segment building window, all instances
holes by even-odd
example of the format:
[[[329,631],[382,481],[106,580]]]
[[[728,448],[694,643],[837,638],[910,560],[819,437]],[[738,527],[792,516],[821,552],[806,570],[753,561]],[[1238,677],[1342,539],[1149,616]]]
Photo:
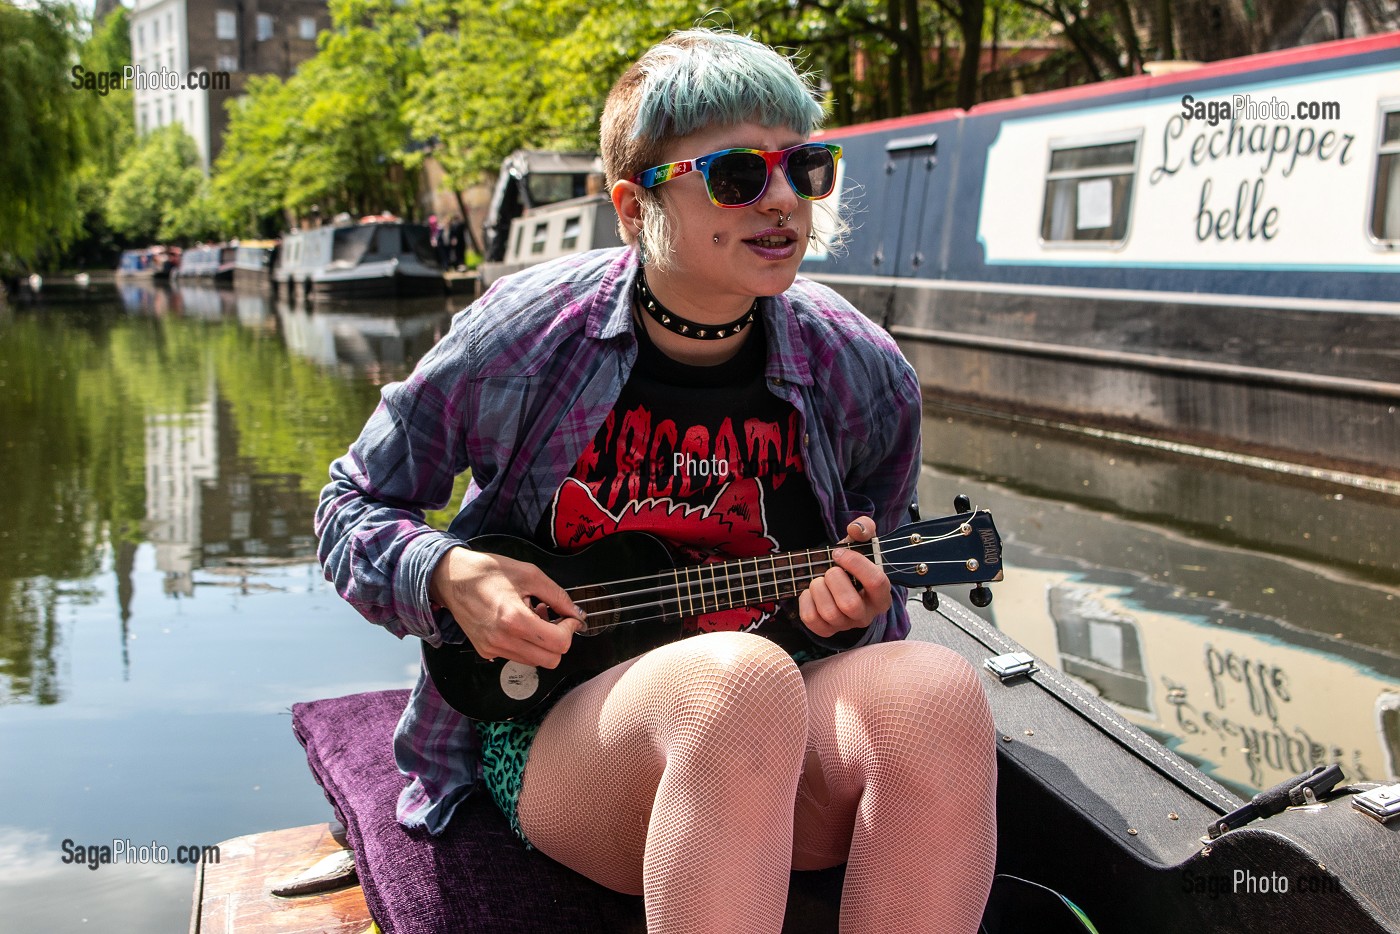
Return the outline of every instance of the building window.
[[[233,11],[218,10],[216,21],[216,38],[222,40],[232,40],[237,38],[237,17]]]
[[[143,50],[144,44],[144,24],[138,25],[137,32],[137,39],[135,49],[138,52]]]
[[[261,42],[273,38],[274,30],[274,24],[272,15],[259,13],[257,17],[257,40]]]
[[[1377,168],[1371,227],[1372,234],[1377,240],[1391,242],[1400,241],[1400,109],[1382,114],[1382,131]]]
[[[159,20],[157,19],[152,20],[153,36],[153,44],[158,44],[160,40]]]
[[[312,17],[301,17],[299,21],[299,34],[301,39],[308,40],[314,40],[317,33],[316,20]]]
[[[148,117],[148,109],[144,105],[140,108],[139,117],[140,130],[143,134],[147,131],[149,122]]]
[[[238,70],[239,63],[237,56],[225,55],[219,55],[217,58],[217,69],[220,71],[233,72]]]
[[[1126,239],[1131,211],[1131,195],[1136,166],[1137,139],[1085,146],[1052,149],[1046,184],[1041,231],[1041,238],[1047,242],[1095,241],[1109,243],[1119,243]]]

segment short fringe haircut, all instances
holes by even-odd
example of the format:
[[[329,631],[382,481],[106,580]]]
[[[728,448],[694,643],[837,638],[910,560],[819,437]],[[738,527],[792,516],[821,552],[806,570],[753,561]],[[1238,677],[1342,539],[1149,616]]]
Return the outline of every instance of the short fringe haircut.
[[[805,138],[818,128],[824,115],[820,97],[810,77],[799,73],[789,58],[750,37],[716,29],[700,28],[677,32],[648,51],[622,75],[609,94],[601,118],[600,149],[608,187],[662,162],[661,154],[674,140],[713,126],[723,126],[752,121],[768,127],[788,127]],[[657,192],[646,191],[642,201],[655,207],[643,212],[643,229],[639,238],[648,262],[664,265],[669,254],[670,230]],[[624,241],[631,242],[630,231],[623,231]]]

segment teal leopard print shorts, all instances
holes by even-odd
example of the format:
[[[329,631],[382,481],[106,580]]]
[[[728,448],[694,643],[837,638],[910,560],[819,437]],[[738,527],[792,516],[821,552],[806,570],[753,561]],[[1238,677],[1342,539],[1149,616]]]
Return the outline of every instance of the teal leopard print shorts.
[[[476,723],[480,741],[484,783],[494,802],[507,819],[512,829],[527,848],[533,848],[524,833],[519,822],[518,805],[524,770],[530,747],[547,710],[518,721]]]

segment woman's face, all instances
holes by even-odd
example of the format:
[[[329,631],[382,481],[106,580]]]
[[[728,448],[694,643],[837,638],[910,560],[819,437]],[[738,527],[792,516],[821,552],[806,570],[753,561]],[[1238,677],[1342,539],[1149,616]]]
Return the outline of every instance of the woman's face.
[[[737,208],[719,207],[710,200],[701,171],[694,171],[655,188],[671,220],[675,253],[663,280],[690,301],[717,306],[732,306],[740,312],[757,296],[777,295],[790,287],[804,255],[812,225],[812,203],[796,196],[782,170],[772,172],[766,190],[756,203]],[[767,127],[752,122],[706,129],[675,141],[664,154],[664,162],[686,160],[729,148],[745,148],[779,152],[806,140],[792,129]]]

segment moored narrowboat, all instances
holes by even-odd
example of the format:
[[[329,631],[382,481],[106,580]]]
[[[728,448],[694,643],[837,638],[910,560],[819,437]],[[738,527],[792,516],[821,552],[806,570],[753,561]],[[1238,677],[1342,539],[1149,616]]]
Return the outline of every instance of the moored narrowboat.
[[[308,297],[351,298],[434,293],[444,291],[443,273],[432,250],[427,226],[377,218],[358,223],[293,231],[284,236],[274,271],[275,286],[303,293]]]
[[[233,262],[233,273],[232,278],[236,288],[262,289],[271,287],[273,282],[273,272],[279,243],[275,240],[245,240],[237,244]]]

